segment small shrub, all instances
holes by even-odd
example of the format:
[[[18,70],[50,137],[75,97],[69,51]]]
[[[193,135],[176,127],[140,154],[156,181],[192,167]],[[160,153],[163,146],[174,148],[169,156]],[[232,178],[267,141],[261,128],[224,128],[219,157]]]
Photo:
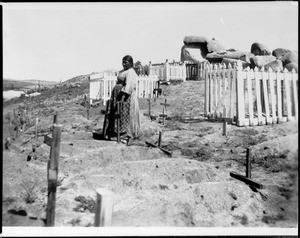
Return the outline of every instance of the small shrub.
[[[21,184],[21,186],[24,190],[21,194],[21,195],[26,203],[34,203],[38,196],[37,195],[37,186],[36,188],[37,182],[35,181],[32,185],[32,183],[27,181],[23,181]]]
[[[91,198],[90,197],[86,198],[83,196],[77,196],[75,199],[75,201],[81,202],[80,203],[76,208],[72,209],[77,212],[86,212],[84,211],[88,210],[92,213],[94,213],[96,212],[95,201]]]

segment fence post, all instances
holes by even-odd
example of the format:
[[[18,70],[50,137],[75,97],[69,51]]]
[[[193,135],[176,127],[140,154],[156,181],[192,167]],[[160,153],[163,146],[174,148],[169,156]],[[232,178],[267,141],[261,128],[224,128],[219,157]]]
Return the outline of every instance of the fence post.
[[[236,78],[237,92],[237,125],[240,126],[244,126],[245,124],[245,120],[244,93],[244,79],[242,76],[242,64],[243,63],[239,62],[238,63],[234,69],[235,74]]]
[[[101,188],[96,190],[97,195],[96,200],[96,206],[95,221],[94,225],[95,227],[99,227],[110,226],[111,224],[113,209],[114,198],[114,194],[113,192],[109,190],[104,188]]]
[[[256,98],[257,113],[258,117],[258,125],[262,125],[262,120],[263,122],[262,115],[262,109],[261,90],[260,79],[257,66],[256,68],[255,66],[254,71],[255,86]]]
[[[294,68],[292,71],[292,80],[293,90],[293,94],[294,104],[293,102],[294,107],[293,107],[295,110],[295,117],[297,121],[298,119],[298,91],[297,84],[296,79],[297,81],[295,70]]]
[[[169,81],[170,77],[170,76],[169,70],[170,66],[167,58],[166,60],[164,69],[165,71],[165,80],[168,81]]]
[[[284,72],[284,80],[286,93],[286,97],[287,113],[287,120],[290,121],[292,116],[292,110],[291,106],[292,106],[290,90],[290,84],[289,80],[290,76],[289,78],[290,75],[288,74],[288,70],[285,68],[283,72]]]
[[[53,127],[52,140],[50,154],[50,160],[48,160],[47,172],[48,190],[47,215],[46,213],[46,226],[51,227],[49,226],[54,226],[55,222],[55,214],[56,192],[57,185],[58,171],[58,164],[60,148],[61,132],[61,125],[54,124]]]

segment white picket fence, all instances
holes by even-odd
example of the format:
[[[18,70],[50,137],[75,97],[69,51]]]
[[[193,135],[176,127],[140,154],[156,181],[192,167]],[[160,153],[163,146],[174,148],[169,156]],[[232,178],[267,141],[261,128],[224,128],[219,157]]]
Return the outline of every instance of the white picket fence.
[[[156,75],[160,81],[180,80],[186,81],[186,67],[184,62],[168,62],[168,60],[167,59],[165,63],[153,64],[149,63],[149,75]]]
[[[266,72],[263,67],[262,69],[255,68],[254,70],[249,68],[243,69],[241,65],[236,65],[232,68],[230,64],[227,68],[225,64],[209,64],[205,70],[205,115],[214,120],[225,118],[236,118],[237,126],[271,124],[294,120],[298,120],[298,75],[294,70],[290,72],[286,69],[282,72],[273,72],[271,68]]]
[[[110,74],[103,75],[101,74],[93,74],[91,75],[90,76],[90,89],[89,93],[91,103],[95,100],[103,100],[103,105],[105,105],[107,100],[110,99],[112,90],[113,88],[116,84],[117,80],[117,76]],[[137,94],[138,98],[152,98],[153,96],[153,91],[155,88],[157,80],[158,82],[158,77],[154,75],[150,76],[140,75],[139,77],[138,75]]]

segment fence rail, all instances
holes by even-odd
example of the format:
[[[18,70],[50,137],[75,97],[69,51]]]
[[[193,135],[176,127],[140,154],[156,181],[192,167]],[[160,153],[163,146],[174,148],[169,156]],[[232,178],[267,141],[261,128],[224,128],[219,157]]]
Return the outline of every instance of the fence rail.
[[[207,66],[204,71],[205,73],[205,114],[210,118],[214,120],[220,118],[235,118],[238,126],[254,125],[271,124],[294,120],[298,120],[298,76],[293,69],[291,73],[286,69],[275,72],[270,69],[266,72],[264,68],[258,69],[259,68],[252,69],[248,68],[242,69],[241,64],[232,66],[229,64],[227,68],[225,64],[213,64]]]
[[[104,75],[103,75],[97,74],[99,75],[91,75],[90,78],[90,102],[92,103],[93,99],[94,100],[100,99],[103,100],[103,104],[104,106],[106,102],[109,98],[110,99],[113,87],[116,85],[117,80],[117,76],[108,74]],[[144,98],[153,97],[153,91],[158,80],[157,76],[153,75],[149,76],[142,75],[138,76],[137,85],[137,97],[140,98]]]

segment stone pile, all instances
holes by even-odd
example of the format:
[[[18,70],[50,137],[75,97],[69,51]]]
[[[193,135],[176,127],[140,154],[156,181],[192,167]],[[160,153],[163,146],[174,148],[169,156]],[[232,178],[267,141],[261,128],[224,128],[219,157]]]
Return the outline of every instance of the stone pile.
[[[290,71],[294,70],[298,73],[298,51],[291,51],[287,49],[277,48],[272,51],[269,50],[267,46],[261,43],[257,42],[253,43],[250,48],[249,52],[245,51],[241,51],[233,49],[226,49],[220,42],[213,38],[211,40],[205,37],[201,36],[186,36],[183,40],[184,44],[181,49],[181,61],[187,61],[195,63],[205,62],[214,63],[225,63],[226,65],[241,62],[244,68],[248,67],[253,68],[257,67],[259,68],[264,67],[267,71],[270,67],[273,71],[282,70],[285,68]]]

